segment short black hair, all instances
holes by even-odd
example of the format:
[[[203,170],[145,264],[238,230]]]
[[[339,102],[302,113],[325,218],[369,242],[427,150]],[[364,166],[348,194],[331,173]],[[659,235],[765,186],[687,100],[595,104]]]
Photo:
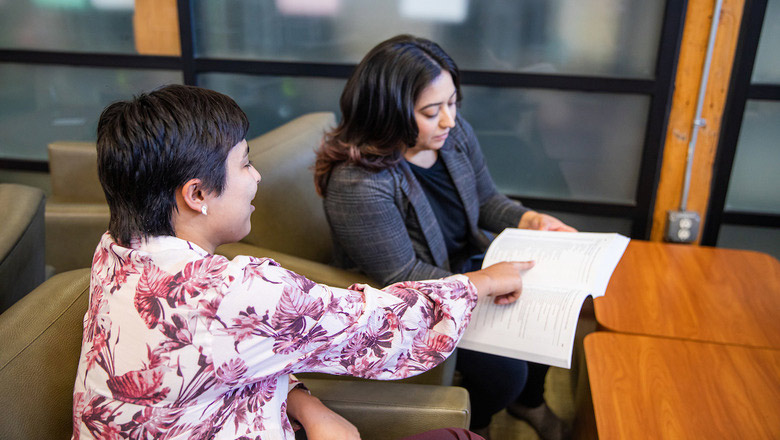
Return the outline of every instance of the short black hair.
[[[249,125],[247,117],[233,99],[215,91],[191,86],[169,85],[148,93],[141,94],[130,100],[113,103],[104,110],[99,118],[97,132],[98,173],[110,210],[109,233],[118,244],[128,246],[133,239],[147,239],[154,236],[175,235],[172,219],[173,211],[177,209],[175,192],[190,179],[197,178],[203,182],[203,190],[222,194],[226,178],[226,159],[231,149],[245,138]]]

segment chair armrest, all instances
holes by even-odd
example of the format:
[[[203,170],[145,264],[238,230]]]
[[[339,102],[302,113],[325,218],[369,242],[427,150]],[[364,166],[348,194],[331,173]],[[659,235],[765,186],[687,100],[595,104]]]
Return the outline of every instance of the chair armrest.
[[[423,385],[380,381],[364,382],[333,380],[306,379],[304,382],[314,396],[318,397],[327,407],[344,417],[357,427],[362,438],[382,440],[396,439],[430,430],[449,427],[468,428],[470,421],[470,408],[468,392],[464,388],[449,386]]]
[[[241,255],[272,258],[285,268],[304,276],[315,282],[335,287],[346,288],[355,283],[362,283],[377,286],[374,281],[362,274],[337,268],[313,261],[265,248],[243,243],[233,243],[220,246],[215,252],[231,259]]]
[[[0,184],[0,206],[4,207],[0,214],[0,314],[45,280],[44,223],[44,193],[40,189],[16,184]]]
[[[70,439],[72,434],[73,390],[81,347],[84,315],[88,308],[90,273],[89,268],[57,275],[49,279],[0,315],[0,401],[5,402],[0,413],[0,439]]]

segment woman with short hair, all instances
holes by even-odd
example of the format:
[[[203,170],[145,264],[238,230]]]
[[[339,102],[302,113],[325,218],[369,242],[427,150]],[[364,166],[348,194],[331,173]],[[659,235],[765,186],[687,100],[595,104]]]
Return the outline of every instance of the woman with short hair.
[[[465,328],[478,295],[496,295],[496,301],[510,303],[520,295],[522,263],[503,264],[469,274],[425,282],[397,283],[380,290],[361,284],[343,290],[320,285],[283,268],[271,259],[240,256],[230,260],[214,253],[218,245],[241,240],[251,229],[252,202],[262,177],[248,160],[247,117],[231,98],[213,91],[187,86],[170,86],[106,107],[98,122],[98,172],[110,210],[109,230],[102,237],[93,258],[88,312],[85,317],[82,349],[74,391],[73,438],[260,439],[294,439],[294,424],[301,423],[309,439],[359,439],[357,429],[309,394],[293,373],[319,372],[379,379],[398,379],[420,373],[437,365],[451,353]],[[476,438],[462,429],[432,432],[414,439]]]

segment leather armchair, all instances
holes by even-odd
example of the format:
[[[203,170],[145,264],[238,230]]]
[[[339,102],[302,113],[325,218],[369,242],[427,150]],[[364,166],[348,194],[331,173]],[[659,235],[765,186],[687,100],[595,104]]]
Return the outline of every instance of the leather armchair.
[[[51,196],[46,204],[45,217],[46,239],[46,264],[52,267],[55,273],[91,266],[92,258],[101,235],[107,230],[109,219],[109,210],[97,174],[97,156],[95,142],[65,142],[52,142],[48,147],[50,175],[52,190]]]
[[[44,193],[39,189],[17,184],[0,184],[0,224],[3,228],[0,232],[0,314],[45,280],[44,247]]]
[[[89,292],[89,268],[55,275],[31,292],[0,316],[0,338],[3,342],[0,349],[0,398],[4,403],[0,416],[0,437],[7,439],[68,439],[72,432],[73,389],[81,346],[82,320],[87,309]]]
[[[83,318],[88,308],[89,288],[89,268],[59,274],[46,281],[0,316],[0,396],[3,406],[0,416],[0,439],[70,439],[72,428],[72,395],[81,345]],[[469,427],[470,410],[467,392],[463,388],[428,385],[308,379],[305,383],[324,403],[356,425],[365,439],[394,439],[419,432],[445,427]]]

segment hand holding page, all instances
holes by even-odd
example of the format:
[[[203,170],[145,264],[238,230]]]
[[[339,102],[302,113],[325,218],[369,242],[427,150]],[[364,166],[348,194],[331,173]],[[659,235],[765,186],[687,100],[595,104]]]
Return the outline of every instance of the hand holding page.
[[[495,305],[490,298],[482,298],[473,312],[470,325],[458,346],[464,348],[566,368],[570,368],[573,342],[578,318],[582,303],[588,295],[603,296],[612,273],[627,247],[629,239],[616,233],[586,233],[548,232],[508,228],[495,239],[487,251],[483,264],[483,268],[501,261],[521,261],[534,260],[537,264],[523,275],[523,291],[519,300],[510,305]]]

